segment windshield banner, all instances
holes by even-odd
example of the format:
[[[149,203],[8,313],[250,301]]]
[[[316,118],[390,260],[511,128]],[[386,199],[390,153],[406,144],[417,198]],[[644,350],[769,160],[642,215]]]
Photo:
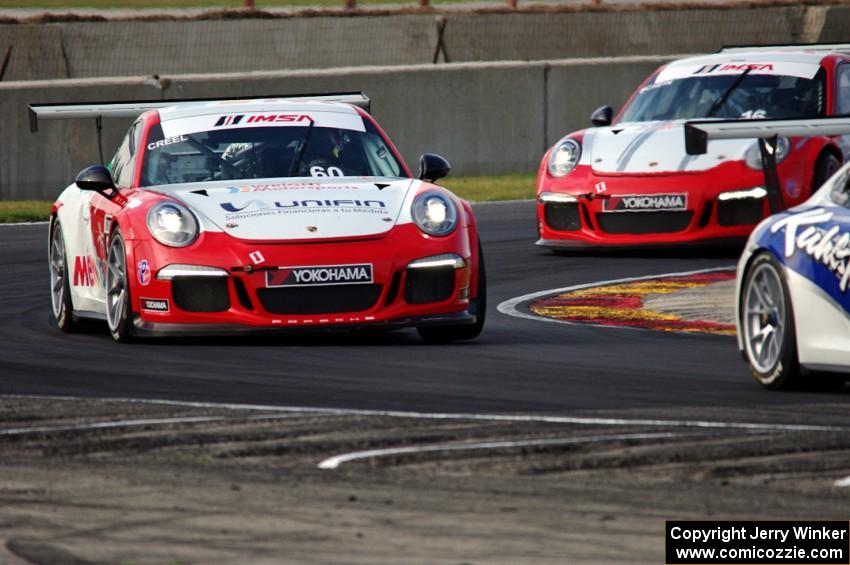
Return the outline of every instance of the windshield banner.
[[[315,127],[336,128],[361,132],[365,132],[365,126],[360,114],[353,113],[314,111],[304,112],[294,111],[290,112],[271,111],[267,112],[215,113],[163,121],[161,125],[165,137],[170,138],[190,134],[217,130],[260,127],[308,127],[312,121]]]
[[[792,62],[758,62],[730,61],[718,63],[678,65],[671,65],[660,72],[656,78],[655,83],[694,77],[728,75],[738,75],[749,69],[752,75],[767,75],[790,76],[812,80],[820,68],[819,64]]]

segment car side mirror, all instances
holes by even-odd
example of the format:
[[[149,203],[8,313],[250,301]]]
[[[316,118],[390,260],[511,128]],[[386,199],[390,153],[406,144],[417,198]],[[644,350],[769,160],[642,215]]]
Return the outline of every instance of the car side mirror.
[[[590,119],[593,125],[597,127],[607,126],[611,124],[613,117],[613,110],[611,106],[605,105],[598,108],[591,114]]]
[[[425,153],[420,158],[420,166],[419,179],[430,182],[433,182],[448,175],[451,169],[450,163],[444,158],[438,155],[430,153]]]
[[[103,194],[109,191],[114,191],[116,188],[111,174],[107,168],[101,165],[92,165],[82,170],[77,176],[75,180],[75,184],[79,189],[93,191]]]

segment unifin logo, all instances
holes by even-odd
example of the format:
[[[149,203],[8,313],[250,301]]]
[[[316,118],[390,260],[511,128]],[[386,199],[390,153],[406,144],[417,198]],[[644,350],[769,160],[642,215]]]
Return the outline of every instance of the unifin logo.
[[[274,202],[272,207],[281,209],[304,208],[308,209],[349,208],[360,208],[379,209],[386,208],[386,203],[379,200],[317,200],[297,200]],[[232,202],[226,202],[220,203],[220,207],[227,212],[232,213],[254,210],[269,210],[272,206],[268,203],[261,200],[250,200],[240,205]]]

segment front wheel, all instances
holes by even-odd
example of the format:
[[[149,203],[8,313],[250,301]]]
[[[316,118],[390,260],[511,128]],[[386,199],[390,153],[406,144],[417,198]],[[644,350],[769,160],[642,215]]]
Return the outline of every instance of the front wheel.
[[[107,321],[110,332],[114,340],[118,342],[127,342],[131,340],[133,335],[133,327],[131,317],[129,279],[127,275],[126,259],[124,242],[119,230],[116,229],[110,240],[107,256],[106,289],[106,299]]]
[[[69,270],[62,228],[59,220],[55,219],[50,233],[49,262],[51,289],[51,305],[55,321],[60,330],[67,333],[71,333],[77,329],[73,314],[73,309],[70,290]]]
[[[745,350],[753,377],[763,386],[770,389],[785,389],[798,385],[800,378],[800,370],[797,353],[796,336],[792,304],[782,268],[771,254],[763,252],[754,259],[750,266],[742,289],[741,320]]]
[[[477,320],[474,324],[455,326],[437,326],[416,328],[420,336],[426,343],[445,343],[473,339],[479,336],[482,331],[485,322],[487,301],[486,288],[486,273],[483,253],[479,240],[478,245],[479,264],[478,269],[478,281],[476,298],[472,302],[470,310],[474,311]]]
[[[841,162],[834,154],[827,152],[823,152],[818,158],[815,165],[812,189],[813,193],[825,183],[841,166]]]

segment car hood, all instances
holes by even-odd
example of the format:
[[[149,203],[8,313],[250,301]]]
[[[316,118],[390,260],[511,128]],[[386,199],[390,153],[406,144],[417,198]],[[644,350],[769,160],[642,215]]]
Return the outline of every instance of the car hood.
[[[367,177],[343,177],[339,178],[254,179],[238,181],[219,181],[151,187],[149,190],[168,195],[182,202],[229,235],[244,240],[303,240],[337,238],[378,237],[392,229],[397,220],[406,196],[412,184],[412,179]]]
[[[708,152],[703,155],[688,155],[685,150],[684,121],[671,122],[656,122],[626,123],[613,126],[588,129],[585,134],[583,149],[593,170],[604,173],[631,173],[642,174],[708,170],[726,161],[743,159],[748,148],[753,144],[754,140],[715,140],[708,143]]]

